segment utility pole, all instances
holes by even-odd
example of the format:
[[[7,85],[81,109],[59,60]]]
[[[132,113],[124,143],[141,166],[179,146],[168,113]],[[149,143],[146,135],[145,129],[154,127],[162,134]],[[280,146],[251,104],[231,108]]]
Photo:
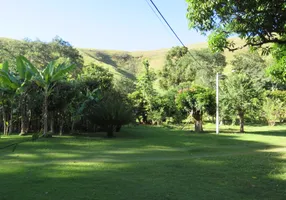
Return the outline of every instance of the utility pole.
[[[217,73],[216,76],[216,134],[219,134],[219,73]]]

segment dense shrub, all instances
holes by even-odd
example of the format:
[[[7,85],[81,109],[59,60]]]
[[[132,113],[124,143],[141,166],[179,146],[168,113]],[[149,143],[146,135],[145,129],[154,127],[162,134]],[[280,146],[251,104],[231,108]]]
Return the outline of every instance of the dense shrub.
[[[90,105],[89,108],[88,118],[91,122],[100,126],[105,129],[107,133],[107,137],[113,137],[114,135],[113,136],[114,131],[119,132],[123,124],[124,125],[134,122],[135,117],[134,116],[131,107],[119,93],[115,92],[109,92],[104,94],[103,93],[103,97],[100,102]]]

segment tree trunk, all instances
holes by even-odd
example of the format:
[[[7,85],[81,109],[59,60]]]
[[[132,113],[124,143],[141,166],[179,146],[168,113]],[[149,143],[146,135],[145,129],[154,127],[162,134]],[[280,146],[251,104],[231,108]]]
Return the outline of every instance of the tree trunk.
[[[61,136],[63,135],[63,131],[64,121],[62,120],[60,124],[60,132],[59,132]]]
[[[215,120],[215,116],[212,116],[212,123],[215,124],[216,123]]]
[[[3,116],[3,133],[4,135],[8,135],[8,124],[6,112],[5,106],[4,104],[2,108]]]
[[[73,121],[72,120],[71,130],[71,134],[75,133],[74,132],[74,126],[75,122]]]
[[[195,132],[203,132],[202,120],[195,120]]]
[[[142,118],[143,124],[147,124],[148,123],[147,119],[147,115],[146,114],[142,114]]]
[[[107,126],[107,137],[110,138],[114,137],[113,131],[114,133],[113,126],[111,125],[109,126]]]
[[[11,108],[10,114],[9,127],[9,134],[12,134],[13,130],[13,108]]]
[[[192,114],[192,115],[195,120],[195,132],[203,132],[203,126],[202,117],[202,113],[201,111],[197,111]]]
[[[120,132],[122,126],[121,125],[117,125],[116,128],[116,132]]]
[[[239,114],[240,128],[240,133],[244,133],[244,112],[240,111]]]
[[[51,114],[50,117],[50,131],[53,135],[55,133],[54,128],[54,113],[53,112],[49,113]]]
[[[22,98],[21,106],[20,104],[21,108],[21,130],[20,135],[26,135],[28,132],[28,124],[26,108],[26,98],[24,95]]]
[[[43,135],[46,136],[48,131],[48,98],[47,91],[45,91],[44,100],[44,111],[43,116],[44,130]]]

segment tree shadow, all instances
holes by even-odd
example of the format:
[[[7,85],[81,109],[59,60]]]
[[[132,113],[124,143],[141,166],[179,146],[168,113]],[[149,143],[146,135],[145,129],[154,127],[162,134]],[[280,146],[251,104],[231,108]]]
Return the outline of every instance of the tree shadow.
[[[112,56],[109,55],[105,53],[97,51],[95,56],[92,54],[88,52],[85,52],[88,56],[94,59],[107,64],[113,67],[114,67],[115,70],[122,75],[127,78],[134,80],[136,79],[135,75],[123,69],[118,66],[117,62],[113,60]]]
[[[76,137],[62,137],[26,143],[20,146],[15,153],[7,152],[1,154],[0,169],[0,176],[1,182],[6,183],[1,186],[0,195],[2,199],[114,199],[209,199],[286,199],[286,181],[282,178],[285,171],[285,152],[273,152],[271,149],[285,146],[256,141],[243,140],[235,135],[195,134],[180,130],[157,127],[133,127],[124,129],[116,138],[111,140],[102,138]],[[14,154],[19,156],[14,158],[8,158]]]
[[[270,130],[268,131],[264,131],[250,132],[252,134],[260,135],[271,136],[275,136],[286,137],[286,130],[276,130],[274,131]]]

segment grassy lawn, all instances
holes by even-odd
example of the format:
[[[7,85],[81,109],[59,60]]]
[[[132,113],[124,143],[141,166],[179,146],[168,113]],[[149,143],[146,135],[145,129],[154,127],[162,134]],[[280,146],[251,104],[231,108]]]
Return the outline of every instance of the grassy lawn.
[[[35,142],[21,143],[13,153],[10,148],[0,151],[0,199],[15,200],[45,199],[78,200],[82,199],[139,200],[143,199],[166,200],[171,199],[175,200],[204,199],[286,199],[286,126],[268,127],[247,127],[248,134],[233,134],[232,127],[225,127],[222,135],[216,135],[212,133],[202,134],[195,134],[184,130],[140,126],[126,128],[114,139],[107,139],[99,137],[80,137],[66,136],[47,139],[41,139]],[[0,148],[15,141],[19,141],[27,138],[16,136],[0,137]],[[214,130],[212,126],[207,128]]]

